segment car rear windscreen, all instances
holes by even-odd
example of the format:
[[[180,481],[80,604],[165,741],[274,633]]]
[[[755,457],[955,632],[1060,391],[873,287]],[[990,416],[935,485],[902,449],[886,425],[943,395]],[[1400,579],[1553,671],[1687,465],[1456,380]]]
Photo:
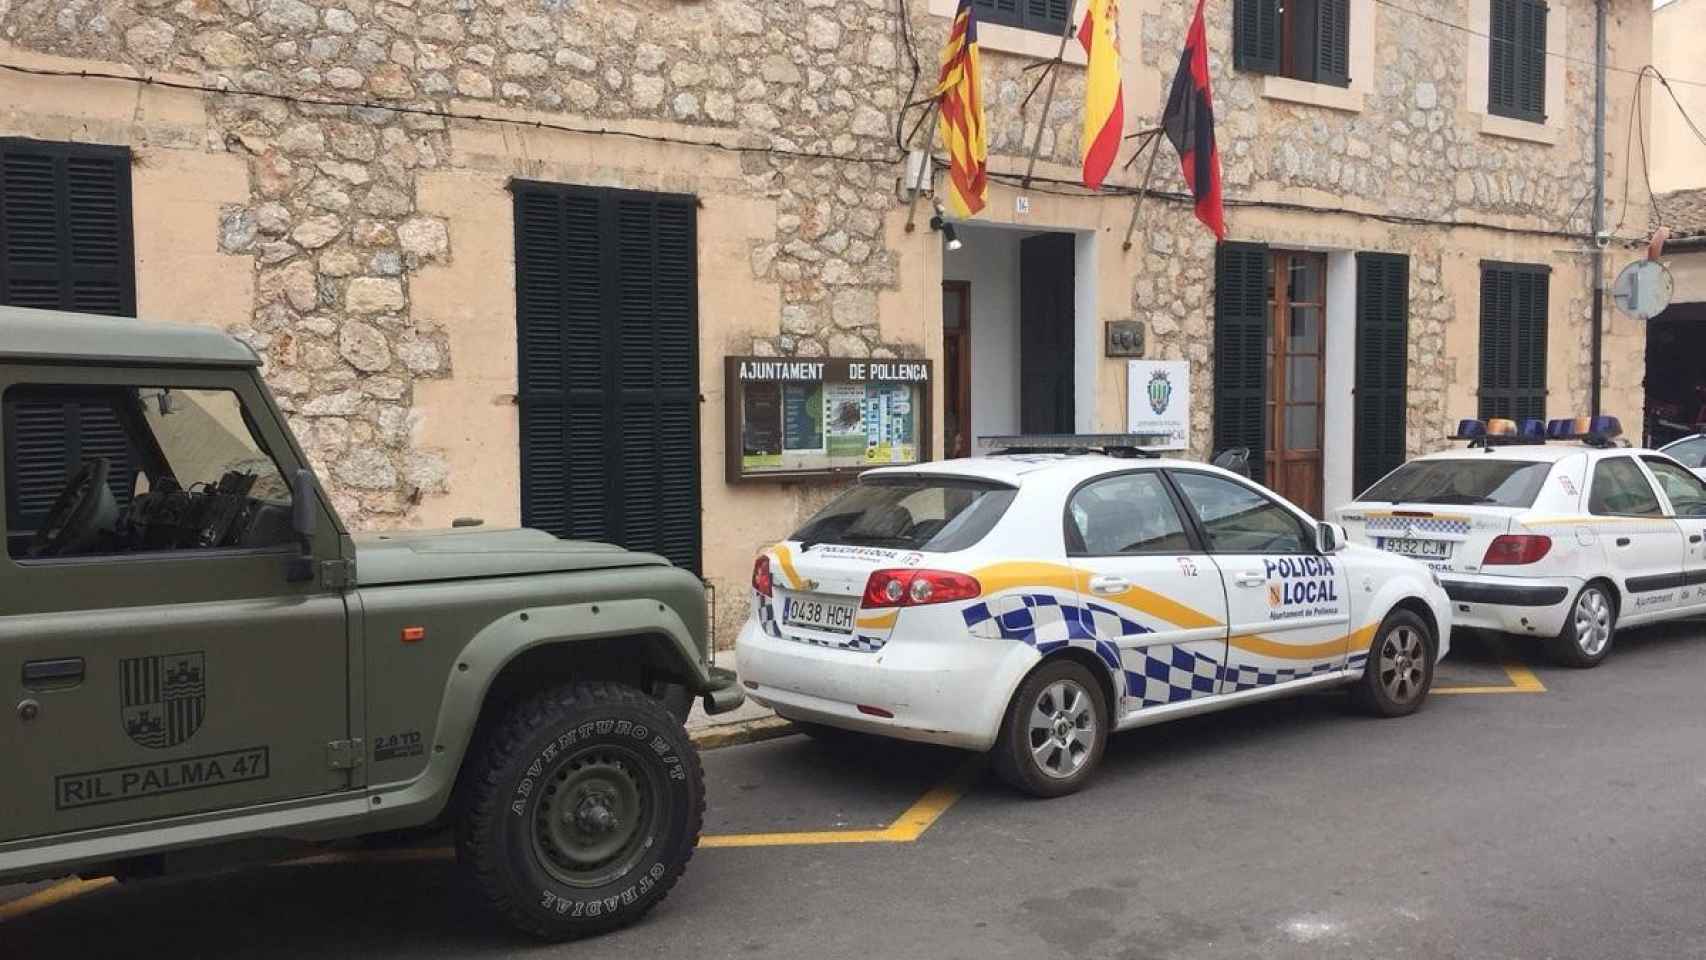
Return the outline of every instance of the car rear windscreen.
[[[873,478],[862,481],[827,505],[792,536],[807,547],[822,543],[833,543],[935,552],[952,552],[973,546],[990,531],[1014,499],[1017,490],[1007,486],[967,479],[919,476]]]
[[[1358,499],[1367,502],[1409,503],[1527,507],[1532,505],[1552,466],[1551,462],[1496,459],[1453,458],[1449,459],[1413,461],[1404,465],[1375,484]]]

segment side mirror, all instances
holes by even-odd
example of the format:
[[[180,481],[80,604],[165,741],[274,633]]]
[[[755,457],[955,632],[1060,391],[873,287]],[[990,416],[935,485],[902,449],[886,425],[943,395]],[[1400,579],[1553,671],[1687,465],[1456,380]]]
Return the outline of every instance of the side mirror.
[[[1328,522],[1323,522],[1316,525],[1316,544],[1318,552],[1322,554],[1329,554],[1339,552],[1347,544],[1347,535],[1345,529],[1339,524]]]

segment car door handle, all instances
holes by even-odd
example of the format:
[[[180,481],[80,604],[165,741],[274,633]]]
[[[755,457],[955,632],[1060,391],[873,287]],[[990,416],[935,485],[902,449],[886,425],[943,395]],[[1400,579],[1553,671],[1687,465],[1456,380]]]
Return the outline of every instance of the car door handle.
[[[22,680],[24,687],[33,691],[38,690],[74,686],[81,683],[85,674],[85,663],[81,657],[32,661],[26,662],[22,668]]]
[[[1267,581],[1265,576],[1261,572],[1246,571],[1237,574],[1234,579],[1237,585],[1243,587],[1260,587],[1265,585]]]
[[[1630,545],[1631,539],[1627,537],[1618,537],[1615,542],[1616,546],[1621,547],[1626,547]]]
[[[1107,575],[1093,576],[1089,581],[1089,589],[1095,594],[1110,595],[1122,593],[1131,587],[1130,581],[1123,577]]]
[[[1697,544],[1702,542],[1702,534],[1693,534],[1688,539],[1691,544]]]

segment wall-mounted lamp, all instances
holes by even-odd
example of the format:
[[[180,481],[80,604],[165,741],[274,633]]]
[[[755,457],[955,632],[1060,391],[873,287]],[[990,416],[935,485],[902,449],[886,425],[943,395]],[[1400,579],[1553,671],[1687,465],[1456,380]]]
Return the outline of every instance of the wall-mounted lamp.
[[[929,224],[932,230],[943,233],[946,243],[946,249],[950,252],[960,251],[963,245],[953,224],[946,222],[939,211],[932,217]]]

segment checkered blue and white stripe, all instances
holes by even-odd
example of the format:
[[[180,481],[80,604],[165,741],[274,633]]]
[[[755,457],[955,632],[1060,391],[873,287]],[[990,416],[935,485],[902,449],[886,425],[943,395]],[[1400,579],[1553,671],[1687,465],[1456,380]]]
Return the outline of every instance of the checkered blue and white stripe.
[[[1320,675],[1336,669],[1332,662],[1293,667],[1220,664],[1218,660],[1184,646],[1160,645],[1125,651],[1100,637],[1124,637],[1150,633],[1154,631],[1100,604],[1074,604],[1044,593],[1018,597],[1023,604],[996,615],[987,601],[970,605],[962,612],[968,629],[993,621],[1001,638],[1027,643],[1044,655],[1069,644],[1089,649],[1120,674],[1127,696],[1147,708],[1222,692],[1232,692]],[[1367,660],[1367,652],[1350,655],[1348,667],[1355,670]]]
[[[796,632],[790,634],[782,631],[770,598],[755,594],[758,625],[763,633],[774,638],[791,640],[809,645],[871,653],[879,651],[888,643],[884,638],[865,635],[855,635],[838,640],[822,639]]]
[[[1467,519],[1421,518],[1390,516],[1368,518],[1366,529],[1371,534],[1394,533],[1403,533],[1413,528],[1417,533],[1467,536],[1471,529],[1471,522]]]

